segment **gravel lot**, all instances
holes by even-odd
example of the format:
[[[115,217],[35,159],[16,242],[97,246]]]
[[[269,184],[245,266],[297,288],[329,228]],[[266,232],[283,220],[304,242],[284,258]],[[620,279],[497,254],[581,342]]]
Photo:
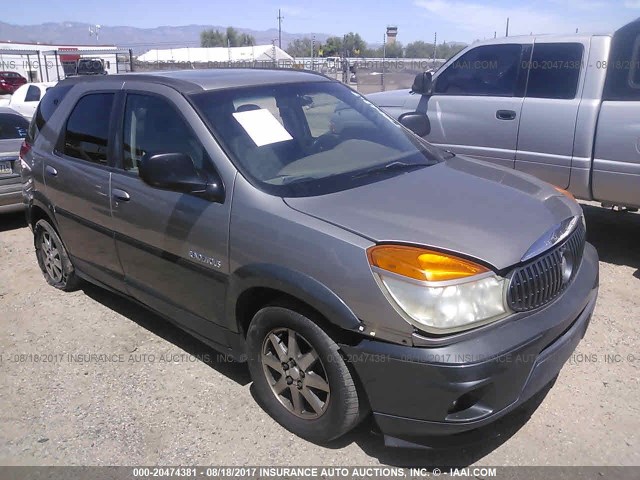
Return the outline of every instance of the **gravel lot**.
[[[160,318],[127,301],[92,286],[67,295],[47,286],[36,264],[31,235],[20,214],[0,217],[0,458],[1,465],[134,465],[138,464],[189,465],[469,465],[640,465],[640,242],[640,214],[610,212],[593,205],[585,205],[590,239],[601,255],[601,293],[590,328],[572,360],[563,369],[554,387],[484,432],[480,443],[472,443],[479,435],[469,435],[467,446],[444,450],[401,450],[384,448],[381,437],[371,434],[368,422],[332,445],[321,446],[306,442],[285,431],[261,410],[252,396],[248,370],[242,365],[231,363]],[[48,362],[38,361],[38,355],[50,357]]]

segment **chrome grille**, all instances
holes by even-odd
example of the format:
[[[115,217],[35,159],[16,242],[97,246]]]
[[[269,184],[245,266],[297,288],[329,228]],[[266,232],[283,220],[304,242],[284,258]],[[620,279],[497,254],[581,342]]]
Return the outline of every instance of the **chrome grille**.
[[[514,270],[510,277],[510,282],[507,294],[507,302],[511,309],[517,312],[528,311],[538,308],[548,303],[560,294],[569,284],[578,270],[582,259],[585,243],[585,229],[581,221],[574,230],[564,242],[537,258]]]

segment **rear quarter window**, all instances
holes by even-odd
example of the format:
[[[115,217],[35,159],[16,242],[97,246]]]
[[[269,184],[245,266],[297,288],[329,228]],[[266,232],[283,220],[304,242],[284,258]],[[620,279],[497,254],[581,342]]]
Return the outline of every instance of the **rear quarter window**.
[[[61,85],[48,89],[40,102],[35,113],[29,129],[28,140],[30,142],[34,141],[38,133],[42,130],[73,85]]]
[[[604,91],[603,100],[622,101],[640,101],[640,21],[635,21],[617,31],[613,39],[609,58],[606,64],[607,74]]]

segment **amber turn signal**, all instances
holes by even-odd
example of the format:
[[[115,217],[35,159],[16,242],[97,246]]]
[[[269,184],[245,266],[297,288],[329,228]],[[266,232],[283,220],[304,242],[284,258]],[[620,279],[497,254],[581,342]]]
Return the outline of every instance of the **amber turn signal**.
[[[461,279],[489,271],[486,267],[465,259],[439,252],[416,247],[397,245],[381,245],[372,247],[367,250],[368,259],[371,265],[393,273],[418,280],[434,282]]]
[[[569,198],[575,201],[576,200],[574,196],[568,191],[560,187],[556,186],[554,186],[555,189]]]

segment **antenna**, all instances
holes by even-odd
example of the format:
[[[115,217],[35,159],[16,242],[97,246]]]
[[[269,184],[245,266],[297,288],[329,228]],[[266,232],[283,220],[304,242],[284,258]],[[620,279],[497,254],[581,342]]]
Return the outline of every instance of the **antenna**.
[[[89,26],[89,36],[94,36],[95,34],[96,40],[96,44],[100,43],[99,42],[99,32],[101,28],[101,25],[97,24],[93,26]]]

